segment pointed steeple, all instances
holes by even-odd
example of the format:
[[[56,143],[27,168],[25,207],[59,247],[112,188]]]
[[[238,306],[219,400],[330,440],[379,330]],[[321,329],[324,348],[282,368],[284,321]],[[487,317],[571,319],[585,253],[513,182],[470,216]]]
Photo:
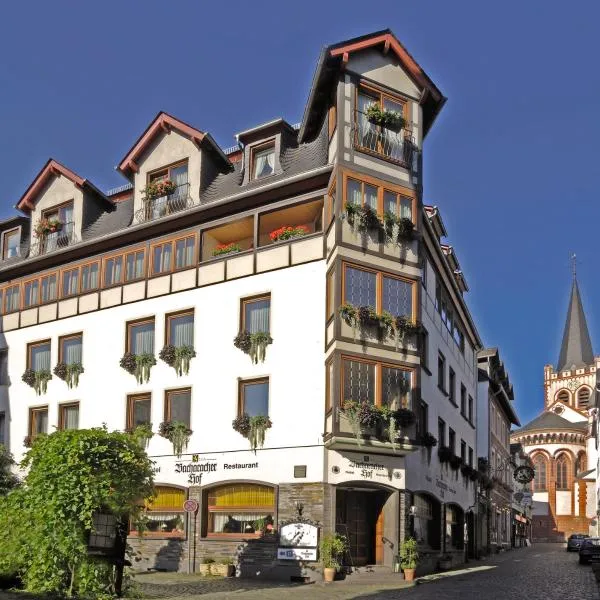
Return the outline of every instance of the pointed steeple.
[[[594,364],[594,356],[592,346],[577,282],[575,271],[573,271],[573,281],[568,311],[558,363],[557,367],[557,371],[569,370],[574,366],[578,368],[589,366]]]

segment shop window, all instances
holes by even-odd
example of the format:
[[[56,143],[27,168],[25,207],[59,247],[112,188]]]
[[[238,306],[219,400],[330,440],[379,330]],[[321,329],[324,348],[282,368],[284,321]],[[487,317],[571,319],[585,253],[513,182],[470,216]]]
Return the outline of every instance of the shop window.
[[[176,346],[174,347],[190,346],[194,346],[194,311],[190,310],[166,315],[166,344]]]
[[[164,420],[170,422],[180,422],[190,427],[191,401],[191,388],[182,388],[175,390],[169,390],[165,392],[165,397]]]
[[[242,299],[241,302],[241,331],[247,331],[252,334],[261,332],[270,333],[270,293],[269,295]]]
[[[275,511],[275,493],[273,488],[267,486],[255,484],[235,484],[216,487],[206,491],[207,519],[207,535],[221,535],[226,536],[245,535],[259,535],[262,530],[273,528]]]
[[[59,430],[75,430],[79,428],[79,402],[75,402],[73,403],[63,404],[59,405],[59,422],[58,426]]]
[[[184,538],[185,534],[186,514],[183,509],[183,504],[187,498],[187,494],[185,490],[168,486],[160,486],[155,486],[155,496],[150,500],[146,502],[145,508],[146,526],[147,530],[144,533],[144,537],[153,538]],[[134,531],[130,533],[138,533]]]
[[[239,388],[239,407],[238,405],[239,414],[246,414],[251,417],[256,416],[268,416],[269,412],[269,382],[268,378],[262,378],[260,379],[240,381]]]
[[[303,203],[259,215],[258,236],[258,246],[264,246],[291,239],[298,239],[306,235],[323,231],[323,198]]]

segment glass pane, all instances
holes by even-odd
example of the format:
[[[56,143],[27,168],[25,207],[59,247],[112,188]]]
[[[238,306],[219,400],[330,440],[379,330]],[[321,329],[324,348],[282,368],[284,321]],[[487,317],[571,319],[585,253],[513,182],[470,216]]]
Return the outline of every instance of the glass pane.
[[[149,322],[130,326],[130,347],[129,351],[134,354],[154,353],[154,322]]]
[[[243,506],[246,507],[267,507],[274,506],[275,502],[274,488],[261,485],[249,484],[236,484],[234,485],[226,485],[211,489],[208,494],[208,505],[215,508]]]
[[[343,360],[343,394],[342,401],[352,400],[361,402],[366,401],[372,403],[375,401],[375,366],[370,363],[355,361]]]
[[[269,386],[268,382],[261,382],[259,383],[248,383],[243,385],[244,394],[243,403],[244,412],[250,416],[268,416],[268,392]]]
[[[176,241],[176,247],[175,264],[176,268],[182,268],[193,265],[194,259],[194,238],[192,237]]]
[[[400,408],[410,408],[410,404],[411,372],[399,369],[384,367],[382,369],[382,404],[396,410]]]
[[[170,179],[178,186],[184,186],[188,181],[188,168],[187,164],[170,168]],[[180,194],[181,192],[179,187],[173,194]]]
[[[360,181],[348,178],[347,181],[347,195],[346,202],[351,204],[362,205],[362,190]]]
[[[259,150],[254,153],[253,178],[256,179],[270,175],[274,172],[274,155],[275,157],[274,147],[270,147],[262,150]]]
[[[245,329],[251,333],[264,332],[270,332],[270,299],[259,299],[261,300],[249,301],[244,302],[244,323]]]
[[[133,401],[133,421],[132,426],[135,427],[142,424],[151,423],[151,400],[147,399],[139,400],[137,399]]]
[[[41,302],[48,302],[56,299],[56,275],[52,275],[42,279],[41,294]]]
[[[19,309],[20,299],[20,288],[17,286],[15,286],[6,290],[6,309],[8,312],[15,311]]]
[[[5,258],[10,258],[18,255],[19,245],[19,236],[18,232],[14,232],[5,236],[5,244],[4,253]]]
[[[96,289],[98,286],[98,263],[93,263],[93,264],[82,267],[82,282],[81,287],[82,291],[86,291]]]
[[[122,278],[122,257],[115,257],[117,258],[110,259],[106,262],[105,277],[105,285],[113,285],[120,282]]]
[[[213,533],[229,533],[250,534],[257,533],[256,528],[258,526],[257,522],[264,521],[266,526],[274,524],[272,511],[258,512],[249,511],[239,512],[222,513],[216,512],[209,512],[208,532]]]
[[[78,429],[79,406],[76,406],[63,407],[63,415],[62,419],[63,423],[63,429],[68,430],[73,430]]]
[[[60,221],[65,224],[73,222],[73,207],[70,203],[70,205],[64,206],[59,209],[58,216]]]
[[[383,107],[385,110],[398,112],[403,116],[403,103],[392,100],[388,98],[383,98]]]
[[[35,281],[26,283],[24,287],[24,303],[26,307],[34,305],[38,303],[38,297],[39,285],[37,280]]]
[[[368,107],[373,104],[377,104],[378,100],[369,95],[362,93],[358,93],[358,108],[359,112],[364,113]]]
[[[77,293],[78,289],[79,269],[69,271],[65,272],[63,276],[63,286],[62,295],[67,296],[72,295]]]
[[[170,243],[159,246],[155,246],[153,254],[153,272],[155,273],[168,272],[171,267],[171,243]]]
[[[387,191],[384,191],[384,212],[388,212],[397,215],[397,197],[396,193],[391,192]]]
[[[141,278],[143,275],[143,263],[144,255],[143,250],[135,253],[131,253],[126,256],[126,280],[128,281]]]
[[[177,347],[184,346],[193,346],[194,334],[194,315],[192,314],[183,315],[169,318],[169,343]]]
[[[170,419],[173,423],[175,421],[182,422],[189,426],[190,422],[190,414],[191,394],[189,390],[173,392],[169,392],[170,414]]]
[[[159,509],[164,511],[169,509],[176,510],[182,510],[182,506],[186,498],[186,492],[183,490],[166,486],[156,486],[155,491],[156,495],[153,500],[149,503],[148,508],[151,510],[155,510]]]
[[[413,203],[411,198],[400,196],[400,218],[407,218],[412,220],[412,205]]]
[[[36,411],[35,418],[35,433],[38,434],[47,432],[48,424],[48,413],[46,410],[42,411]]]
[[[62,339],[62,361],[67,364],[82,363],[82,341],[81,337],[75,337],[71,338]]]
[[[372,272],[347,266],[345,270],[345,301],[355,306],[368,306],[376,309],[376,274]]]
[[[412,308],[412,283],[397,279],[383,276],[383,291],[382,308],[395,316],[405,316],[412,318],[413,311]]]
[[[30,367],[35,371],[49,371],[51,366],[50,353],[50,343],[33,346],[30,349]]]
[[[370,206],[373,210],[377,211],[377,202],[378,188],[372,185],[364,184],[365,204],[366,205]]]

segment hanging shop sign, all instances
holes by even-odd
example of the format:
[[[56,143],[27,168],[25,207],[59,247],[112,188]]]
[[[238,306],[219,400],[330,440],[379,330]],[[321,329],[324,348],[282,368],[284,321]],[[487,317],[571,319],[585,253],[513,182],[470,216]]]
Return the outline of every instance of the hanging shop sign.
[[[522,465],[517,467],[514,471],[513,476],[516,481],[520,483],[525,484],[529,483],[533,480],[535,476],[535,472],[534,468],[528,465]]]
[[[329,483],[341,483],[347,481],[360,481],[390,485],[399,488],[404,488],[404,462],[401,457],[338,451],[328,451]]]

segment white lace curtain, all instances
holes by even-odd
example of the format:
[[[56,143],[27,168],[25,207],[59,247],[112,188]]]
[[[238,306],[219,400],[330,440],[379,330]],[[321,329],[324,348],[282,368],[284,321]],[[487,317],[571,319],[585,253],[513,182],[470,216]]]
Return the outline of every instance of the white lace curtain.
[[[157,273],[166,272],[170,270],[171,266],[172,244],[170,243],[163,246],[159,246],[155,248],[154,253],[154,272]]]
[[[94,264],[82,268],[82,291],[98,288],[98,264]]]
[[[170,334],[170,340],[171,344],[177,347],[186,346],[193,346],[193,341],[194,319],[193,315],[187,315],[171,319],[170,324],[171,329]]]
[[[260,301],[250,302],[245,305],[246,313],[245,320],[246,328],[250,333],[265,332],[270,332],[270,300],[258,300]]]
[[[82,344],[80,338],[76,338],[72,339],[68,339],[63,341],[63,362],[67,364],[82,363]]]
[[[78,425],[79,409],[77,406],[68,406],[63,409],[63,428],[69,430],[78,429]]]
[[[176,242],[175,259],[176,267],[181,268],[192,265],[194,261],[194,238],[187,238],[184,240],[180,240]]]
[[[211,513],[212,521],[212,528],[211,533],[254,533],[255,529],[254,524],[261,519],[266,519],[269,515],[258,513]]]
[[[149,323],[147,324],[137,325],[131,328],[131,352],[137,355],[146,353],[153,354],[154,352],[154,323]]]
[[[41,294],[41,302],[48,302],[56,299],[56,285],[57,283],[55,274],[53,275],[42,279]]]
[[[31,368],[35,371],[49,371],[51,367],[50,345],[44,345],[31,348]]]
[[[270,174],[274,172],[274,152],[272,148],[271,149],[265,150],[261,152],[257,152],[255,156],[255,171],[254,176],[256,178]]]

